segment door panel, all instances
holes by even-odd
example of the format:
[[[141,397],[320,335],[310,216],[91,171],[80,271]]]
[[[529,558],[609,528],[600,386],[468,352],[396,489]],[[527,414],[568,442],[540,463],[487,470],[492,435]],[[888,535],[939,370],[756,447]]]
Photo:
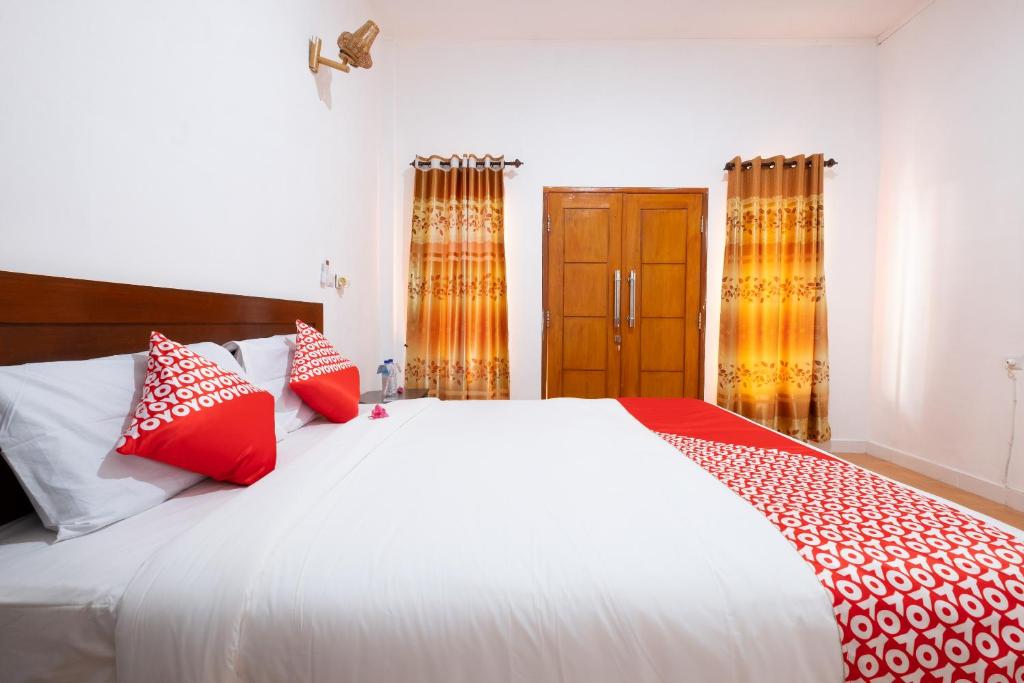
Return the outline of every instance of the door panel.
[[[640,381],[640,392],[643,397],[679,397],[684,395],[684,381],[683,374],[678,372],[641,372]]]
[[[547,222],[546,278],[547,300],[544,359],[545,370],[544,393],[545,397],[570,396],[590,398],[619,396],[620,390],[620,374],[619,347],[615,342],[613,307],[613,274],[621,265],[622,196],[614,193],[553,193],[546,196]]]
[[[567,208],[563,209],[561,216],[564,223],[564,262],[589,262],[608,263],[611,238],[610,216],[611,207],[593,208]]]
[[[684,263],[686,259],[686,246],[685,239],[689,216],[688,208],[659,209],[655,208],[645,208],[644,205],[653,201],[664,203],[665,195],[647,196],[648,202],[644,201],[644,195],[637,195],[630,198],[630,207],[641,212],[638,225],[634,226],[639,232],[640,257],[643,263]]]
[[[675,397],[702,397],[703,342],[701,321],[704,293],[704,237],[702,229],[705,193],[701,191],[664,191],[569,189],[545,190],[546,226],[545,269],[545,340],[543,352],[543,395],[592,398],[626,396]],[[615,326],[614,272],[621,275],[620,326]]]
[[[623,273],[635,272],[636,325],[626,327],[623,334],[622,390],[624,396],[682,396],[697,397],[701,395],[701,309],[703,301],[703,236],[702,229],[703,195],[698,193],[660,194],[633,193],[625,196],[623,212]]]
[[[607,398],[606,381],[606,373],[602,371],[588,371],[566,370],[562,374],[563,388],[562,395],[581,398]]]
[[[564,321],[563,350],[563,370],[608,370],[608,347],[605,320],[601,317],[566,317]]]
[[[639,367],[640,371],[684,371],[685,320],[681,317],[667,318],[651,318],[641,317],[638,322],[639,336],[640,340]]]
[[[563,316],[588,316],[603,317],[609,308],[607,280],[607,263],[566,263],[564,268],[563,287]]]
[[[686,265],[672,264],[643,264],[639,273],[640,279],[644,284],[639,305],[639,315],[644,318],[655,317],[681,317],[685,315],[685,298],[681,296],[664,296],[665,292],[686,292]]]

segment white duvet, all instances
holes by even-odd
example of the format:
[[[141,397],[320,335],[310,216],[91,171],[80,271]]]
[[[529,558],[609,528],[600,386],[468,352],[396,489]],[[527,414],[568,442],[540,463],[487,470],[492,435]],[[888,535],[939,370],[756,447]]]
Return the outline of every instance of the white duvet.
[[[390,418],[374,421],[361,417],[341,428],[303,458],[303,466],[277,472],[217,509],[205,520],[155,554],[130,583],[119,609],[116,639],[118,678],[122,683],[159,681],[524,682],[758,681],[839,683],[843,677],[839,638],[829,599],[810,569],[763,515],[637,422],[616,401],[545,401],[466,402],[411,401],[389,404]]]

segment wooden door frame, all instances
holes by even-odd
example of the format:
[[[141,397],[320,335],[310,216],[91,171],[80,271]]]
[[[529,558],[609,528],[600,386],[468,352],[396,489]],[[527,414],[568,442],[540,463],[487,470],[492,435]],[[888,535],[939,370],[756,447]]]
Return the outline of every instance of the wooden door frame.
[[[548,198],[551,193],[611,193],[634,194],[701,194],[702,199],[701,262],[701,289],[700,293],[701,315],[698,369],[698,398],[704,399],[706,332],[707,326],[706,311],[707,278],[708,188],[620,187],[588,187],[544,186],[541,219],[542,243],[542,305],[541,314],[542,336],[541,389],[542,399],[547,399],[547,385],[548,327],[546,313],[550,308],[548,304],[549,289],[548,284]]]

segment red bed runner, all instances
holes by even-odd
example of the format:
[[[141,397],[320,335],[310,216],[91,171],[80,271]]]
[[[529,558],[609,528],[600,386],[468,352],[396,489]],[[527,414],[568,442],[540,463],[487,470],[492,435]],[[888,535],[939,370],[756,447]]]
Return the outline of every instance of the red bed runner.
[[[637,419],[762,512],[807,561],[831,597],[839,631],[847,681],[883,683],[931,681],[985,683],[1024,682],[1024,550],[1017,538],[984,521],[833,457],[817,451],[704,402],[687,399],[619,399],[623,406]]]

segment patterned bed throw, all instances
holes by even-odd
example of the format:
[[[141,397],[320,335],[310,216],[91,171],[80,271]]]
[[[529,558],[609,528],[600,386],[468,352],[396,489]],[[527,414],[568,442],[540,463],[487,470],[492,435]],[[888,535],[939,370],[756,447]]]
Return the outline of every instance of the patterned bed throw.
[[[745,421],[708,403],[683,399],[621,399],[629,413],[764,514],[811,567],[830,596],[839,631],[847,681],[878,683],[954,682],[1001,683],[1024,680],[1024,543],[1014,536],[956,508]]]

